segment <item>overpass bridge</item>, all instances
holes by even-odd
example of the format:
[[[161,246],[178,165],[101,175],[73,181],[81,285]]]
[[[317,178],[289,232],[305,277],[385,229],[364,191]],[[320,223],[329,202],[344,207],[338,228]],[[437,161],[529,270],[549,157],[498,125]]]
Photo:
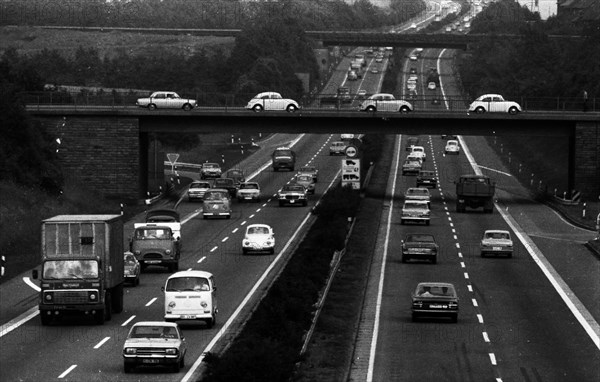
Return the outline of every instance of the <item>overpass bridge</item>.
[[[569,189],[576,189],[594,197],[600,193],[598,178],[600,171],[600,113],[529,111],[514,115],[494,113],[470,115],[463,111],[418,111],[407,114],[377,112],[369,113],[347,110],[305,108],[296,113],[276,112],[255,113],[239,107],[227,108],[198,108],[188,112],[176,110],[151,111],[129,106],[87,106],[34,105],[27,108],[29,115],[45,126],[49,133],[61,137],[61,160],[66,171],[76,173],[86,182],[105,194],[128,199],[143,198],[150,186],[149,181],[155,174],[164,172],[164,159],[153,137],[161,133],[278,133],[310,133],[319,134],[340,133],[429,134],[434,135],[449,134],[483,136],[504,135],[518,136],[531,140],[538,136],[563,136],[569,145]]]
[[[440,34],[381,32],[383,31],[311,31],[304,31],[308,37],[316,41],[320,41],[325,46],[382,46],[405,47],[442,48],[466,50],[472,44],[491,39],[502,40],[512,40],[517,41],[523,38],[523,35],[511,34],[456,34],[452,33]],[[241,33],[242,29],[206,29],[184,28],[138,28],[116,27],[81,27],[45,26],[46,29],[55,29],[108,32],[114,31],[138,33],[171,34],[182,34],[199,36],[236,37]],[[562,40],[571,41],[580,39],[585,36],[567,35],[548,35],[547,38],[558,41]]]

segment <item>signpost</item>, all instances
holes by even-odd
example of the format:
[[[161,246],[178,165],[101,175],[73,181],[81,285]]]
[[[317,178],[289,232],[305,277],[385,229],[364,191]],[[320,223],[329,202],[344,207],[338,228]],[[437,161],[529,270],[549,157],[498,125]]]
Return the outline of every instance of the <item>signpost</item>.
[[[345,150],[346,158],[342,159],[341,162],[342,186],[351,186],[352,188],[357,190],[360,189],[360,159],[357,158],[358,154],[357,147],[349,145]]]
[[[167,160],[168,158],[170,165],[171,163],[171,174],[175,173],[174,172],[174,167],[179,157],[179,154],[177,153],[167,153]]]

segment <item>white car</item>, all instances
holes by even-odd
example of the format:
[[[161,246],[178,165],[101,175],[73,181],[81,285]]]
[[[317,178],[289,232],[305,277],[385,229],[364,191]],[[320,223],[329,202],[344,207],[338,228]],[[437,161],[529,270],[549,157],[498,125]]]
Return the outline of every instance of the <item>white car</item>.
[[[416,23],[412,23],[410,27],[410,29],[417,29],[417,27]]]
[[[487,254],[506,254],[509,258],[512,257],[513,251],[513,243],[509,232],[505,230],[486,230],[481,241],[480,247],[481,249],[481,256],[483,257]]]
[[[150,97],[136,99],[136,106],[148,108],[150,110],[167,108],[174,109],[182,109],[187,111],[192,109],[197,106],[197,101],[192,99],[181,98],[177,93],[169,91],[158,91],[151,94]]]
[[[423,161],[423,157],[419,155],[416,155],[412,153],[407,155],[406,161],[416,161],[420,163],[422,166]]]
[[[275,239],[273,230],[269,225],[263,224],[252,224],[247,227],[245,236],[242,241],[242,246],[243,254],[247,254],[250,252],[267,252],[274,255]]]
[[[261,193],[259,184],[256,182],[242,182],[237,190],[236,195],[239,202],[246,201],[254,201],[259,202],[261,198]]]
[[[429,207],[429,203],[426,201],[410,200],[406,200],[402,208],[401,223],[402,225],[408,222],[424,222],[426,226],[430,224],[431,213]]]
[[[300,108],[299,104],[295,101],[291,99],[283,98],[280,93],[272,92],[265,92],[257,94],[253,99],[251,99],[248,103],[245,108],[253,111],[258,112],[265,110],[272,110],[294,112]]]
[[[407,113],[413,110],[413,106],[409,102],[402,100],[397,100],[392,94],[384,93],[376,93],[371,96],[360,104],[359,110],[372,112],[381,111],[396,112]]]
[[[412,146],[409,155],[418,156],[424,161],[426,160],[426,155],[425,148],[422,146]]]
[[[418,59],[419,58],[415,55],[410,55],[409,58],[411,61],[417,61]]]
[[[445,154],[454,154],[458,155],[460,151],[460,147],[458,141],[456,140],[448,140],[445,147],[444,152],[445,150]]]
[[[211,273],[198,270],[179,271],[169,276],[165,284],[161,289],[164,293],[164,320],[168,322],[183,321],[189,322],[194,321],[205,322],[207,327],[210,328],[214,326],[216,322],[216,317],[218,312],[215,279]]]
[[[211,189],[211,183],[207,181],[193,181],[190,185],[188,189],[188,199],[190,202],[196,200],[202,200],[204,196],[205,192]]]
[[[431,195],[428,189],[427,188],[415,187],[409,187],[405,193],[405,200],[411,200],[426,201],[428,204],[429,209],[430,207],[430,201]]]
[[[431,90],[435,90],[436,88],[437,87],[435,82],[432,81],[428,83],[428,89]]]
[[[504,99],[501,95],[495,94],[486,94],[479,97],[473,102],[470,105],[468,111],[477,113],[492,112],[502,112],[512,114],[516,114],[522,111],[521,106],[517,103],[512,101],[508,101]]]

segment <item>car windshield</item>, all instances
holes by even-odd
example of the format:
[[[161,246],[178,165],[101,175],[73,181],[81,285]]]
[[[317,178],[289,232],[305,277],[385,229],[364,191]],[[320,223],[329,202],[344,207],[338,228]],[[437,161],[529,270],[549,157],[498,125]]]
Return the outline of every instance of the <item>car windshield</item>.
[[[193,182],[192,184],[191,182],[190,188],[210,188],[210,183],[206,182]]]
[[[449,146],[456,146],[458,143],[455,141],[448,141],[447,144]]]
[[[297,179],[298,181],[303,182],[312,182],[312,177],[308,176],[298,176]]]
[[[269,229],[266,227],[249,227],[247,233],[250,234],[269,234]]]
[[[240,185],[240,189],[258,189],[258,184],[252,183],[244,183]]]
[[[135,263],[136,260],[133,254],[128,254],[124,256],[124,262],[127,263],[131,264]]]
[[[173,292],[186,291],[210,291],[209,282],[207,278],[194,276],[190,276],[188,277],[175,277],[168,280],[165,290]]]
[[[275,150],[273,154],[274,157],[279,158],[291,158],[292,156],[293,155],[291,150],[285,150],[281,149],[279,150]]]
[[[209,169],[215,169],[220,167],[216,164],[210,163],[206,163],[202,165],[202,168]]]
[[[432,297],[436,296],[441,297],[455,297],[456,295],[454,288],[452,286],[442,285],[444,286],[438,285],[421,285],[417,288],[416,295],[422,297]]]
[[[171,326],[145,326],[139,325],[132,328],[129,338],[163,338],[178,339],[179,335],[177,329]]]
[[[206,201],[217,200],[221,200],[227,198],[227,194],[224,192],[218,191],[220,192],[210,191],[212,192],[207,192],[204,197],[205,202]]]
[[[409,209],[420,209],[424,210],[427,209],[427,205],[424,203],[413,203],[407,202],[404,204],[404,208]]]
[[[301,192],[305,191],[304,190],[304,187],[300,185],[296,186],[291,186],[292,185],[288,186],[284,186],[283,191]]]
[[[485,238],[488,239],[508,239],[510,238],[508,233],[500,232],[488,232],[485,234]]]
[[[434,172],[428,171],[421,171],[419,175],[422,176],[434,176]]]
[[[98,262],[95,260],[53,260],[44,262],[43,266],[42,273],[44,279],[97,279],[99,274],[98,266]]]
[[[407,191],[407,195],[427,196],[429,195],[429,191],[427,189],[417,188],[409,188]]]
[[[167,229],[163,228],[143,228],[135,230],[135,239],[143,240],[156,239],[171,239],[171,231]]]
[[[301,167],[300,170],[300,172],[314,172],[315,170],[315,168],[313,167]]]
[[[435,241],[434,236],[425,234],[412,234],[406,236],[406,241],[409,242],[427,242],[434,243]]]

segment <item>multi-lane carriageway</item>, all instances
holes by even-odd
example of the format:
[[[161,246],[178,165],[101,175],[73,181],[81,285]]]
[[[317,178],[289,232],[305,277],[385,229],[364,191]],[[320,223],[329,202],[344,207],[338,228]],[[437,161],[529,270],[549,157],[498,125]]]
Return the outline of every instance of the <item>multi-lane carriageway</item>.
[[[441,180],[440,189],[433,191],[433,221],[430,227],[397,224],[401,193],[415,180],[391,171],[389,184],[397,198],[392,199],[379,236],[382,244],[377,252],[364,312],[365,337],[358,338],[353,374],[357,380],[368,380],[545,381],[598,381],[600,359],[597,322],[600,318],[598,274],[598,261],[578,244],[591,237],[591,233],[569,226],[549,210],[530,201],[482,140],[476,137],[462,138],[463,153],[457,157],[443,157],[443,140],[436,136],[420,136],[428,151],[427,167],[437,170]],[[142,370],[130,375],[123,374],[121,350],[126,333],[132,322],[143,320],[161,320],[163,311],[160,286],[170,274],[159,268],[143,273],[140,287],[126,288],[125,311],[101,327],[68,321],[61,325],[42,327],[36,314],[36,293],[19,279],[3,284],[1,289],[0,380],[140,380],[188,380],[197,366],[203,351],[228,340],[235,323],[253,305],[270,277],[294,245],[287,245],[307,218],[310,208],[337,176],[339,159],[328,156],[328,143],[339,137],[327,134],[298,136],[281,134],[261,143],[264,149],[243,165],[261,184],[266,195],[271,196],[293,177],[292,173],[272,173],[266,166],[271,148],[292,143],[299,154],[299,164],[311,163],[319,167],[321,172],[316,194],[307,208],[279,208],[271,197],[260,204],[235,204],[231,220],[203,220],[197,216],[199,206],[185,201],[179,206],[185,219],[182,268],[205,269],[215,274],[219,288],[219,318],[214,329],[184,325],[186,340],[192,345],[186,367],[179,375],[167,374],[160,370]],[[416,282],[425,280],[452,281],[458,288],[462,306],[458,324],[436,321],[410,322],[409,295]],[[486,169],[500,183],[497,210],[491,215],[475,212],[460,215],[453,212],[452,180],[462,173],[474,171],[464,153],[468,147],[479,168]],[[422,229],[434,233],[443,250],[438,264],[402,264],[398,258],[399,236]],[[243,227],[252,222],[264,222],[275,227],[278,243],[276,256],[241,256],[240,245]],[[517,246],[513,259],[478,258],[477,245],[485,228],[502,228],[511,230]],[[444,89],[453,87],[449,68],[438,50],[429,50],[424,53],[420,66],[439,65]],[[352,85],[352,92],[364,87],[370,93],[377,91],[381,75],[369,74],[363,81]],[[396,153],[399,160],[403,154],[402,135],[395,138],[400,148]],[[550,264],[555,271],[545,274],[541,264]]]

